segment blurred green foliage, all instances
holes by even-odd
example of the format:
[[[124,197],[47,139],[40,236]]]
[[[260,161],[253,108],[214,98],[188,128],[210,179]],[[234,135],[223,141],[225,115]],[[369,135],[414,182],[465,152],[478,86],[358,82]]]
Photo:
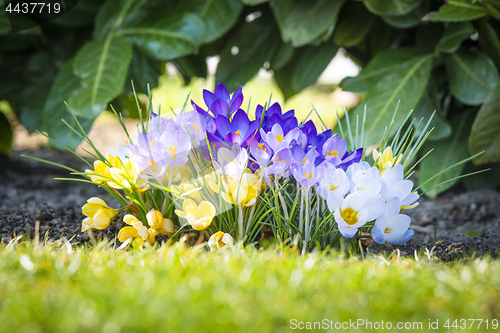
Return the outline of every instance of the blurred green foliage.
[[[358,77],[344,79],[340,85],[344,90],[362,93],[365,99],[351,111],[353,117],[361,116],[367,106],[366,144],[377,143],[392,118],[394,109],[399,105],[393,128],[398,128],[408,111],[413,109],[415,118],[428,117],[436,110],[432,125],[431,143],[446,151],[448,142],[461,145],[454,157],[486,151],[473,161],[477,164],[487,164],[497,169],[500,158],[500,128],[499,89],[500,43],[497,33],[500,29],[500,2],[496,0],[390,0],[269,0],[167,0],[81,0],[69,13],[47,23],[14,33],[5,11],[0,11],[0,100],[7,100],[21,122],[29,131],[42,130],[58,141],[74,149],[81,139],[59,120],[64,119],[74,125],[68,106],[77,116],[86,131],[95,119],[111,103],[121,111],[130,105],[130,80],[134,81],[138,93],[147,93],[147,82],[154,89],[168,61],[174,64],[187,84],[192,77],[207,77],[206,57],[217,55],[221,58],[214,78],[232,90],[252,79],[262,67],[270,68],[286,100],[314,83],[341,46],[362,69]],[[420,182],[427,180],[442,162],[443,155],[432,153],[422,162],[422,167],[433,172],[420,172]],[[452,121],[469,113],[472,130],[469,135],[455,132],[466,127],[452,127]],[[1,151],[8,151],[10,130],[2,131]],[[0,117],[0,127],[8,127],[6,118]],[[430,195],[435,196],[447,186],[436,188]]]

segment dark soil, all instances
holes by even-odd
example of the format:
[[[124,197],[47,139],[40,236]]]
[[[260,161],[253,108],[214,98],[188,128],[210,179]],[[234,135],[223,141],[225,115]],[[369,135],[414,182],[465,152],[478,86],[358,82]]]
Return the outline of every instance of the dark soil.
[[[39,221],[40,237],[44,237],[47,232],[50,238],[72,237],[75,242],[89,242],[89,234],[81,232],[81,222],[84,217],[80,209],[89,197],[98,196],[104,199],[110,206],[118,208],[117,204],[104,190],[86,183],[54,180],[59,177],[70,177],[69,171],[22,157],[20,152],[14,152],[9,156],[0,156],[0,239],[5,242],[20,234],[34,234],[36,221]],[[402,255],[414,256],[414,252],[426,248],[430,250],[434,247],[434,255],[447,261],[463,256],[491,254],[496,257],[500,251],[500,193],[489,189],[484,189],[468,192],[456,187],[434,201],[424,198],[420,198],[420,206],[407,212],[412,218],[412,228],[415,232],[413,239],[406,244],[398,246]],[[74,155],[57,152],[46,149],[34,150],[24,154],[57,162],[83,171],[86,167],[85,163]],[[123,223],[118,220],[105,231],[95,233],[96,238],[105,235],[109,238],[114,238]],[[373,253],[394,251],[395,247],[370,244],[369,251]]]

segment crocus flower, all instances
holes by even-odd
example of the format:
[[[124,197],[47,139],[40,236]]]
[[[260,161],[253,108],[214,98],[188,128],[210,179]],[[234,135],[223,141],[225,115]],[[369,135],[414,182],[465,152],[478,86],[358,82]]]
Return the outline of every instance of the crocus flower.
[[[245,172],[240,179],[231,179],[227,181],[222,181],[223,188],[220,192],[223,199],[227,202],[234,205],[240,205],[246,207],[253,206],[256,202],[261,189],[262,188],[261,179],[259,176],[255,175],[251,172]]]
[[[203,96],[205,103],[214,116],[221,115],[227,117],[231,115],[239,109],[243,101],[242,87],[241,86],[235,91],[231,97],[228,91],[225,86],[219,83],[213,93],[207,90],[203,90]],[[192,101],[191,102],[193,106],[196,111],[205,116],[211,117],[210,114],[197,105]]]
[[[221,250],[219,249],[233,245],[234,241],[232,236],[228,233],[225,233],[221,231],[218,231],[210,237],[209,242],[208,240],[208,245],[212,251]]]
[[[266,133],[261,127],[260,133],[262,140],[266,142],[273,150],[273,151],[277,151],[283,148],[289,148],[294,140],[297,141],[302,133],[299,128],[295,128],[290,131],[286,134],[284,132],[282,128],[279,124],[274,124],[269,132]]]
[[[109,225],[111,221],[116,215],[118,211],[108,206],[105,201],[97,197],[93,197],[88,199],[86,204],[82,208],[82,213],[88,217],[84,219],[82,223],[82,232],[89,230],[101,230],[106,229]]]
[[[166,235],[171,236],[173,235],[175,231],[173,223],[170,219],[164,218],[161,212],[153,209],[148,212],[146,216],[148,223],[148,225],[158,233],[162,235]]]
[[[350,193],[359,192],[372,196],[378,196],[383,188],[383,183],[380,178],[380,174],[378,168],[372,167],[366,162],[352,164],[348,169],[346,173],[350,180]]]
[[[232,149],[224,148],[220,148],[217,153],[217,160],[214,160],[213,163],[214,168],[224,177],[230,177],[233,179],[239,179],[244,171],[246,170],[248,162],[248,154],[246,149],[242,149],[238,144],[233,144]]]
[[[294,177],[298,182],[302,186],[309,188],[314,185],[318,183],[325,175],[327,166],[325,162],[318,165],[316,165],[314,160],[305,158],[303,163],[292,163],[292,173]]]
[[[343,158],[347,151],[347,141],[340,139],[339,135],[334,135],[325,142],[322,147],[322,153],[325,157],[328,162],[336,166],[341,163]]]
[[[346,174],[342,169],[338,169],[330,163],[327,163],[326,173],[322,179],[320,179],[319,184],[318,192],[323,199],[327,200],[329,195],[337,195],[341,197],[345,196],[349,190],[350,186],[350,182]]]
[[[393,157],[392,147],[386,147],[382,153],[379,153],[377,149],[374,149],[373,154],[373,158],[375,162],[376,162],[380,170],[381,175],[385,170],[392,168],[395,165],[400,163],[404,155],[400,154],[397,158]]]
[[[294,115],[294,110],[290,110],[282,114],[281,106],[277,103],[274,103],[265,111],[264,115],[264,119],[262,119],[263,106],[259,105],[256,108],[255,114],[255,118],[259,124],[262,123],[262,127],[265,132],[269,132],[274,124],[279,124],[282,128],[285,134],[294,128],[298,127],[298,123],[297,119]]]
[[[270,183],[270,175],[274,175],[278,179],[282,178],[287,173],[288,169],[292,162],[292,151],[288,148],[282,148],[275,153],[272,159],[272,165],[266,168],[264,174],[266,180],[269,185]]]
[[[198,112],[194,111],[188,111],[190,112],[182,113],[178,114],[176,118],[176,123],[182,130],[186,131],[195,142],[200,142],[205,140],[205,134],[207,127],[207,119],[199,114]]]
[[[111,176],[110,169],[113,167],[119,168],[121,164],[119,157],[108,153],[106,157],[106,163],[100,160],[97,160],[93,162],[94,170],[86,169],[85,172],[90,179],[95,183],[100,185],[102,184],[107,185],[106,183],[110,180]]]
[[[127,159],[118,167],[114,167],[110,169],[110,174],[113,180],[107,183],[110,187],[118,189],[125,189],[132,192],[135,187],[140,192],[146,191],[149,187],[148,181],[146,179],[139,177],[140,171],[136,164],[131,160]]]
[[[149,242],[147,243],[153,244],[157,233],[155,229],[149,229],[140,221],[133,215],[128,214],[123,217],[124,222],[129,225],[122,228],[118,234],[118,239],[123,243],[132,237],[134,246],[142,246],[145,240]]]
[[[351,238],[355,235],[359,228],[365,225],[369,221],[376,219],[384,210],[384,200],[378,197],[371,197],[365,194],[357,193],[350,194],[344,199],[337,196],[330,196],[327,201],[329,210],[334,212],[334,217],[339,230],[344,237]]]
[[[192,227],[196,230],[203,230],[207,228],[211,223],[213,219],[216,214],[216,210],[215,206],[211,203],[207,201],[202,201],[198,206],[194,201],[190,199],[186,199],[183,203],[183,210],[175,210],[175,213],[181,218],[185,218]]]
[[[237,144],[243,147],[247,147],[250,142],[258,136],[259,123],[256,121],[250,121],[245,111],[239,109],[235,114],[231,121],[226,116],[218,115],[215,120],[217,130],[216,132],[224,141]]]
[[[268,145],[264,142],[259,142],[255,140],[251,143],[250,147],[250,151],[253,158],[260,168],[264,170],[266,168],[270,161],[273,155],[273,151],[269,145]]]
[[[374,241],[380,244],[384,244],[386,242],[395,245],[401,244],[406,242],[413,237],[414,231],[408,229],[412,219],[408,216],[403,214],[399,214],[401,205],[400,201],[398,197],[394,197],[387,201],[384,212],[375,220],[375,225],[372,229],[372,237]]]
[[[404,180],[403,170],[403,166],[401,164],[397,164],[392,168],[385,171],[380,178],[385,186],[381,194],[382,198],[387,201],[394,197],[398,197],[402,206],[408,209],[415,207],[414,203],[418,200],[419,196],[417,193],[412,192],[413,182],[409,180]]]

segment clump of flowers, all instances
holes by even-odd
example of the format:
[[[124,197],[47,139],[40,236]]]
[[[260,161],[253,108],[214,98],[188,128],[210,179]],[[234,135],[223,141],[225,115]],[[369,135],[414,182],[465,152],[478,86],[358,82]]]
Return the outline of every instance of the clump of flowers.
[[[305,252],[318,246],[323,248],[327,246],[356,248],[361,245],[355,238],[372,237],[376,243],[402,244],[414,235],[409,228],[411,219],[402,212],[416,206],[419,197],[409,177],[409,165],[421,145],[422,139],[409,131],[406,137],[398,135],[389,146],[387,137],[382,138],[381,150],[374,149],[372,164],[365,161],[365,147],[357,147],[352,136],[345,138],[341,127],[340,136],[325,128],[319,130],[312,121],[299,122],[292,109],[283,113],[280,104],[258,105],[253,112],[242,110],[243,96],[241,87],[231,95],[220,83],[213,92],[204,90],[204,106],[191,102],[192,110],[183,109],[174,119],[151,111],[148,121],[141,124],[142,131],[134,141],[105,157],[96,151],[100,158],[84,174],[89,181],[106,189],[128,213],[123,219],[125,225],[118,234],[118,240],[142,247],[145,243],[154,244],[158,236],[176,239],[181,233],[196,237],[199,243],[208,240],[209,249],[216,250],[233,245],[233,238],[248,244],[260,241],[266,231],[271,230],[278,243],[294,243]],[[100,199],[92,197],[82,210],[87,217],[83,222],[82,231],[106,229],[117,212]]]

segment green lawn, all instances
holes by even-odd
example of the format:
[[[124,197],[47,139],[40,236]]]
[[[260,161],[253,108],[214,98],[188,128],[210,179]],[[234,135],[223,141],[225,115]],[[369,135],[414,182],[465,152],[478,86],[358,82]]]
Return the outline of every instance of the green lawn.
[[[71,247],[60,241],[38,247],[28,244],[0,245],[0,332],[216,332],[289,332],[301,322],[320,322],[325,325],[360,320],[370,321],[374,325],[390,322],[395,329],[398,322],[422,323],[422,328],[427,332],[429,323],[439,320],[440,330],[449,318],[450,327],[455,319],[487,319],[490,330],[493,318],[500,319],[500,262],[488,259],[442,264],[420,253],[419,260],[376,257],[343,259],[336,253],[314,253],[306,257],[270,250],[232,249],[219,254],[184,247],[178,243],[158,249],[147,248],[143,251],[118,251],[103,241],[93,248]],[[486,325],[483,321],[480,331],[486,331]],[[407,331],[418,331],[415,327]]]

